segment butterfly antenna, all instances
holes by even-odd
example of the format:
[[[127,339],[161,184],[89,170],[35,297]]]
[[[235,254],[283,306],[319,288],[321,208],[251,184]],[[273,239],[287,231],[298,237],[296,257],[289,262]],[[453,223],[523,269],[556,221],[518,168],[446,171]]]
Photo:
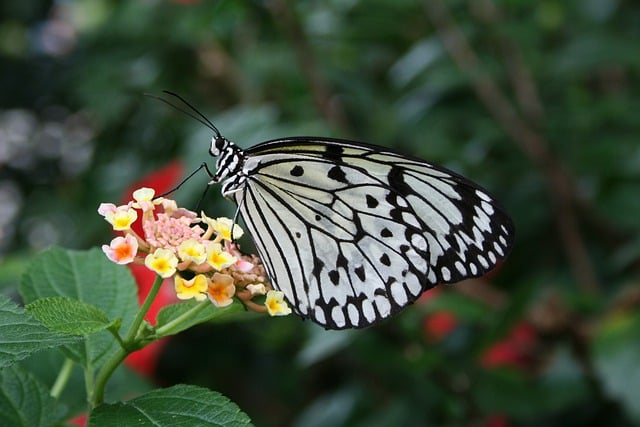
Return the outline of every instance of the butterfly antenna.
[[[187,106],[191,111],[182,108],[166,99],[156,95],[147,93],[143,94],[146,96],[160,101],[164,103],[186,115],[197,121],[210,129],[215,133],[217,137],[220,137],[220,132],[210,120],[178,94],[168,91],[162,91],[169,95],[174,96]]]
[[[213,123],[202,113],[190,103],[180,95],[176,93],[170,91],[164,90],[163,92],[178,99],[184,104],[199,117],[214,131],[217,137],[221,136],[219,131]]]

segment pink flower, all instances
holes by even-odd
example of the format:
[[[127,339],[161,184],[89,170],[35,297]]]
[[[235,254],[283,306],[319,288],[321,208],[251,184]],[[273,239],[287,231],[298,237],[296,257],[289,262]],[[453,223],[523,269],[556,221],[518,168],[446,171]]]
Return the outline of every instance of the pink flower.
[[[199,225],[192,226],[198,221],[189,216],[170,217],[165,213],[159,213],[155,221],[144,221],[143,227],[145,238],[149,245],[156,248],[166,248],[171,250],[176,254],[180,244],[187,240],[192,239],[198,241],[202,241],[201,236],[204,231]]]
[[[138,240],[133,236],[129,234],[123,237],[122,236],[114,238],[109,245],[102,245],[102,250],[110,260],[118,264],[128,264],[133,262],[138,250]]]

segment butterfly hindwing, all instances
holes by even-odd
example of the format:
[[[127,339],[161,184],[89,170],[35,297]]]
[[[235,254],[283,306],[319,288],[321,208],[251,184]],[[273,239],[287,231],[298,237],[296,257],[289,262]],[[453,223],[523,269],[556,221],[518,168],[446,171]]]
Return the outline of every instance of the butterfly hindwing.
[[[513,240],[513,224],[485,191],[461,176],[423,161],[381,148],[348,141],[318,138],[290,138],[262,143],[246,151],[245,173],[247,178],[242,190],[233,194],[274,286],[283,292],[297,313],[331,329],[356,328],[368,326],[397,312],[415,300],[425,290],[439,283],[453,283],[465,278],[481,276],[507,255]]]

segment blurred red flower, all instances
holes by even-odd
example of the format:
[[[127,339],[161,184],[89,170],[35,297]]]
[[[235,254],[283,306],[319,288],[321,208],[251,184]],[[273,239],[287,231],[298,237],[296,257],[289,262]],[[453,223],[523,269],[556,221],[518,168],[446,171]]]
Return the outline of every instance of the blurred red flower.
[[[87,421],[87,415],[85,414],[81,414],[79,415],[66,421],[66,423],[72,425],[80,427],[84,427],[86,425]]]
[[[508,427],[510,423],[508,418],[503,415],[497,414],[492,414],[487,417],[482,424],[483,427]]]
[[[443,339],[454,330],[455,330],[459,323],[455,315],[445,310],[439,310],[428,314],[423,319],[423,328],[428,340],[432,342],[437,342]]]
[[[525,371],[532,366],[532,358],[537,342],[537,335],[535,330],[532,325],[522,320],[514,326],[505,338],[495,343],[484,351],[481,356],[480,363],[485,368],[493,368],[503,366],[507,366]]]
[[[443,339],[458,327],[459,322],[456,315],[446,310],[434,310],[426,315],[422,320],[423,331],[425,335],[425,339],[433,344]],[[441,291],[440,286],[429,290],[423,293],[418,300],[418,304],[428,304],[432,301],[437,298]]]

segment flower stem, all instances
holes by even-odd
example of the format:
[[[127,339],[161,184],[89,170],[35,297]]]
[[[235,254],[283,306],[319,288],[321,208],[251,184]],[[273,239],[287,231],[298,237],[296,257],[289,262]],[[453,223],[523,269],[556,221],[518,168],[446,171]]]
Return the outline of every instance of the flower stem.
[[[125,344],[131,344],[135,338],[140,327],[151,305],[158,293],[160,289],[162,283],[164,279],[158,275],[157,275],[153,284],[145,300],[137,314],[130,328],[125,340]]]
[[[66,358],[62,367],[51,389],[50,394],[53,398],[58,398],[64,389],[71,375],[73,369],[74,363],[70,358]]]
[[[122,362],[130,352],[120,347],[113,356],[109,359],[98,373],[95,381],[95,385],[93,393],[90,393],[89,403],[91,408],[93,408],[100,404],[104,401],[104,392],[106,384],[108,380],[115,370]]]
[[[121,346],[101,368],[96,377],[93,392],[89,391],[89,403],[92,408],[102,403],[104,399],[104,390],[107,382],[113,373],[129,354],[137,348],[137,342],[138,334],[142,329],[144,318],[160,289],[163,279],[162,277],[156,276],[155,280],[146,298],[132,323],[125,339]]]

